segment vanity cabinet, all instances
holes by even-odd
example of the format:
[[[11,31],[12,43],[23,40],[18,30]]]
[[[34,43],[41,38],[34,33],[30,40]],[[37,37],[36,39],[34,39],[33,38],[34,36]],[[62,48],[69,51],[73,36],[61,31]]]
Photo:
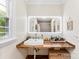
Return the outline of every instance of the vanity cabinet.
[[[49,59],[71,59],[70,54],[67,50],[62,50],[64,49],[60,50],[52,50],[54,49],[50,50],[49,48]]]

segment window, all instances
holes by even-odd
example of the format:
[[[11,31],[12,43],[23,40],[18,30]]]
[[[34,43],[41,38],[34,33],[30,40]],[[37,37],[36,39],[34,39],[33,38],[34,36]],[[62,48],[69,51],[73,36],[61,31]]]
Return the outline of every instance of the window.
[[[0,38],[5,37],[9,34],[9,21],[7,7],[8,9],[7,5],[8,7],[7,0],[0,0]]]

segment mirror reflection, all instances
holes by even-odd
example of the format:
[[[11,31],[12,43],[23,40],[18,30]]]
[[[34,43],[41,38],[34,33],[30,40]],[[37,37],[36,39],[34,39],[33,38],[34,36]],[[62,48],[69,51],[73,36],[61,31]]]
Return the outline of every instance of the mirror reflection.
[[[29,32],[62,32],[62,17],[60,16],[50,16],[52,17],[48,16],[50,17],[46,16],[29,16],[28,18],[28,22]]]

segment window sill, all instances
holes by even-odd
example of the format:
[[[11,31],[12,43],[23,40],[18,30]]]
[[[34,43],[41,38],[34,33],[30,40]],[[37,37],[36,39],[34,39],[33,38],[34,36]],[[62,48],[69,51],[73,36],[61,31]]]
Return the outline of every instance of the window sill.
[[[10,38],[3,40],[0,41],[0,48],[7,46],[11,44],[16,41],[16,38],[14,37],[12,38]]]

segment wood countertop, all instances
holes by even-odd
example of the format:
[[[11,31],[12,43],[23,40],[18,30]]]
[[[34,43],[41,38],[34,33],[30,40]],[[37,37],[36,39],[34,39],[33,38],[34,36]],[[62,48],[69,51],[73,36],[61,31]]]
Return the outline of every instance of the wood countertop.
[[[24,43],[22,41],[21,43],[16,45],[17,48],[32,48],[30,47],[39,48],[75,48],[75,45],[71,44],[72,43],[65,41],[66,42],[61,41],[63,42],[59,41],[44,41],[44,44],[42,45],[33,45],[35,46],[29,45],[24,45]]]

